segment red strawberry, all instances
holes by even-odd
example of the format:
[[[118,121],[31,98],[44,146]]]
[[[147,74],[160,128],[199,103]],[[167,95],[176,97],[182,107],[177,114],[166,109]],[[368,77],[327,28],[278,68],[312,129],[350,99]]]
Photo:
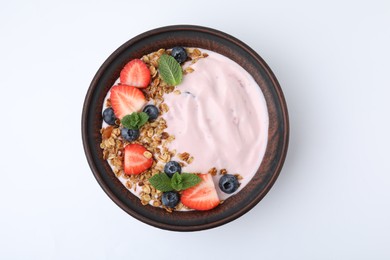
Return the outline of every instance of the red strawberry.
[[[135,144],[130,144],[125,147],[124,158],[124,172],[129,175],[134,174],[139,174],[143,172],[151,167],[153,163],[153,159],[145,157],[144,153],[148,150],[143,146],[139,144],[133,143]]]
[[[186,206],[192,209],[199,210],[209,210],[219,205],[220,201],[217,194],[211,174],[197,174],[203,180],[199,184],[183,191],[181,195],[181,202]]]
[[[110,97],[112,107],[117,118],[122,119],[126,115],[136,112],[140,111],[143,106],[145,105],[146,101],[145,97],[141,90],[134,87],[123,85],[116,85],[111,88],[111,92]]]
[[[145,63],[142,60],[138,59],[134,59],[132,60],[126,64],[120,73],[120,82],[123,84],[140,88],[146,88],[149,84],[151,80],[151,75],[149,70]]]

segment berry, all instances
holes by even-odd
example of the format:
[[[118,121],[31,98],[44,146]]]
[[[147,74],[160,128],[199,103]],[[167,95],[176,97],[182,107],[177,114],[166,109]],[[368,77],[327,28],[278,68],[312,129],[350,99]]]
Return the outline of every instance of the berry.
[[[172,177],[177,171],[180,175],[181,173],[181,167],[179,163],[175,161],[171,161],[167,162],[164,168],[164,172],[170,177]]]
[[[143,113],[144,111],[149,117],[149,121],[153,121],[154,120],[158,117],[159,113],[159,111],[157,107],[153,105],[148,105],[143,109]]]
[[[103,112],[103,119],[107,124],[111,125],[115,125],[115,123],[116,119],[117,119],[113,110],[110,106],[109,108],[106,108]]]
[[[223,191],[225,193],[230,194],[234,192],[238,189],[239,185],[239,183],[237,179],[234,175],[229,174],[225,174],[224,176],[223,174],[219,181],[219,186],[222,192]]]
[[[134,129],[122,128],[121,130],[121,134],[124,139],[130,142],[135,140],[140,136],[140,132],[139,129]]]
[[[130,144],[125,147],[124,156],[124,170],[125,174],[129,175],[134,174],[139,174],[143,172],[151,167],[153,163],[153,159],[145,157],[144,153],[148,150],[143,146],[139,144]]]
[[[111,105],[117,118],[122,119],[124,116],[140,111],[146,102],[145,97],[141,90],[134,87],[123,85],[116,85],[111,88],[110,101],[111,99]]]
[[[171,56],[175,58],[175,59],[178,63],[182,63],[187,60],[187,55],[186,50],[182,47],[174,47],[171,52]]]
[[[219,205],[220,201],[217,194],[211,174],[197,174],[203,180],[199,184],[183,191],[181,195],[181,202],[186,206],[192,209],[199,210],[209,210]]]
[[[142,60],[138,59],[134,59],[132,60],[126,64],[120,73],[120,80],[121,84],[122,84],[139,88],[146,88],[149,84],[151,80],[151,75],[149,70],[145,63]]]
[[[174,208],[178,203],[180,199],[180,198],[178,193],[174,191],[170,191],[168,192],[164,192],[162,195],[161,200],[163,205],[170,208]]]

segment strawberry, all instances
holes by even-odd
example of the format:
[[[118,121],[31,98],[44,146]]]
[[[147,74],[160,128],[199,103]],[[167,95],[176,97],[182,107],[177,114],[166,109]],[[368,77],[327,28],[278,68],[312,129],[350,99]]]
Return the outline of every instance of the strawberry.
[[[122,119],[124,116],[140,111],[146,102],[145,97],[141,90],[131,86],[121,85],[116,85],[111,88],[111,92],[110,97],[112,107],[117,118]]]
[[[182,191],[181,198],[181,202],[186,206],[192,209],[199,210],[209,210],[219,205],[220,201],[217,194],[211,174],[197,174],[203,180],[199,184],[186,190]]]
[[[151,75],[149,70],[145,63],[142,60],[138,59],[134,59],[132,60],[126,64],[120,73],[120,80],[121,84],[124,84],[129,86],[133,86],[139,88],[146,88],[149,84],[151,80]]]
[[[139,144],[133,143],[135,144],[130,144],[125,147],[124,156],[124,170],[125,174],[130,175],[135,174],[139,174],[143,172],[151,167],[153,163],[153,159],[145,157],[144,153],[148,150],[143,146]]]

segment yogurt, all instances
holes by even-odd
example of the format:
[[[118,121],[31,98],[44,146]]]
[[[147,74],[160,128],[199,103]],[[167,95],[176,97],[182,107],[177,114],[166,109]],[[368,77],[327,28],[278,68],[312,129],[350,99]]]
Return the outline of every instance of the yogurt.
[[[226,169],[229,174],[239,174],[243,177],[239,189],[233,194],[225,194],[218,188],[219,174],[213,177],[220,200],[224,200],[238,192],[250,181],[255,174],[263,158],[267,144],[268,134],[268,114],[265,99],[258,85],[250,74],[234,61],[220,54],[207,50],[201,50],[209,55],[206,59],[201,59],[191,66],[195,71],[184,76],[183,82],[175,88],[182,94],[169,93],[164,96],[164,102],[169,106],[169,111],[163,115],[168,125],[167,132],[174,135],[176,139],[168,146],[171,150],[175,149],[181,152],[187,152],[195,158],[192,163],[183,168],[183,172],[195,172],[206,173],[213,167],[220,169]]]

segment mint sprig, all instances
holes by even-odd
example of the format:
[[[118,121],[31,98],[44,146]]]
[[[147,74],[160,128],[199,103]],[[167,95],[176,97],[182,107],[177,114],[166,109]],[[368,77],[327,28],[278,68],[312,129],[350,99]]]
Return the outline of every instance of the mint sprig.
[[[149,182],[157,189],[163,192],[172,191],[173,189],[171,184],[171,180],[168,175],[167,175],[164,173],[159,173],[149,178]]]
[[[145,112],[139,112],[141,113],[133,112],[132,114],[124,116],[121,121],[122,125],[126,128],[131,129],[138,129],[142,126],[148,121],[149,117]]]
[[[182,184],[182,178],[181,174],[180,174],[177,172],[172,176],[171,181],[171,185],[174,190],[178,191],[182,190],[183,185]]]
[[[173,57],[166,54],[164,54],[159,58],[158,63],[158,69],[160,74],[162,78],[168,85],[175,86],[180,84],[182,80],[182,69],[179,63]]]
[[[180,174],[175,173],[172,178],[172,179],[176,177],[175,176],[176,174],[182,177],[175,181],[179,183],[179,186],[181,186],[181,190],[185,190],[198,184],[201,182],[201,178],[197,175],[196,174],[184,173]]]
[[[149,181],[153,187],[154,186],[157,190],[164,192],[176,190],[174,191],[180,191],[185,190],[194,186],[200,183],[201,182],[201,178],[195,174],[188,173],[184,173],[180,174],[176,172],[172,177],[173,178],[169,178],[169,177],[166,173],[162,172],[153,176],[149,179]]]

